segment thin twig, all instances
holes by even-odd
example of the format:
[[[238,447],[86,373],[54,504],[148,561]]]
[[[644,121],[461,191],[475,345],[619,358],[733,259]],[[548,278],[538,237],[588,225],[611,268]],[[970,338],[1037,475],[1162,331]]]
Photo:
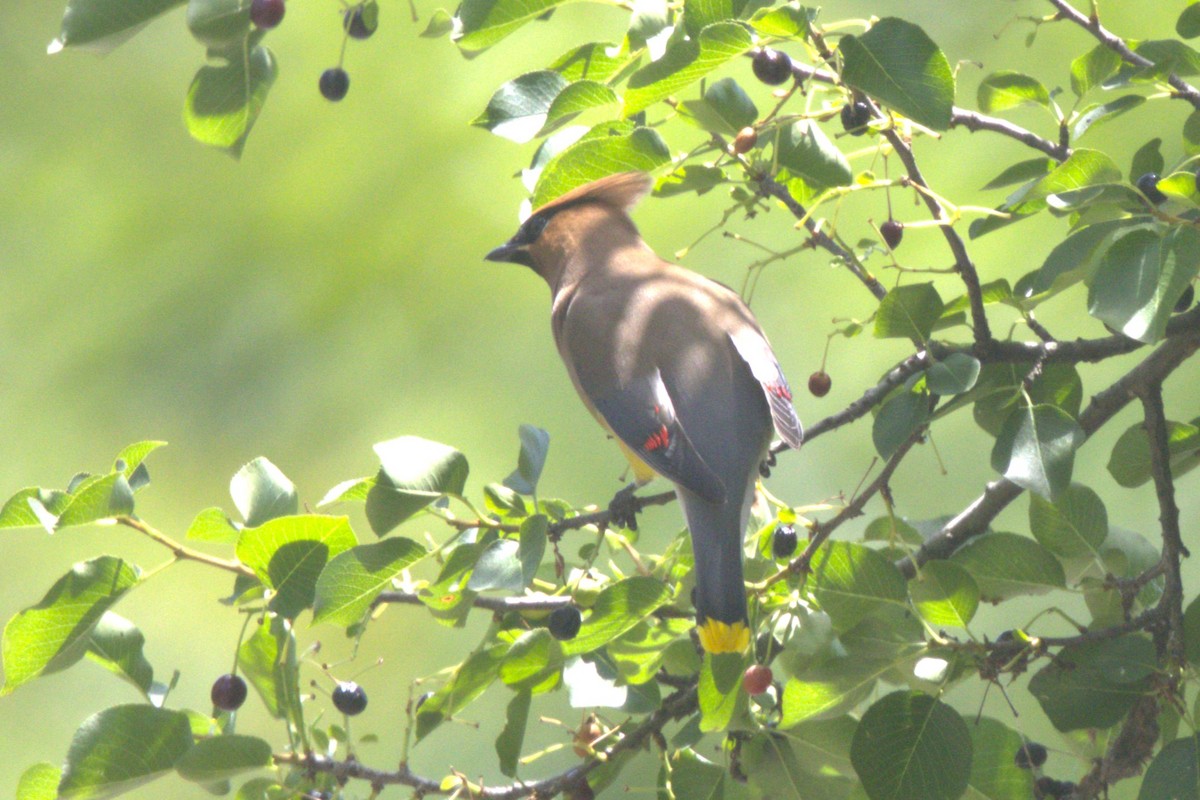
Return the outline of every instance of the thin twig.
[[[236,559],[222,559],[190,548],[178,542],[136,517],[125,515],[114,517],[117,523],[137,531],[170,550],[178,560],[191,560],[243,576],[253,578],[257,576],[254,570]]]

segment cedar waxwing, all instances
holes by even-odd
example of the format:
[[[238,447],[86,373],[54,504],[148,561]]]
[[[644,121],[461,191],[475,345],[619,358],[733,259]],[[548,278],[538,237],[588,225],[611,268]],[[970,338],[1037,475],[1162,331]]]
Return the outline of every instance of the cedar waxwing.
[[[787,383],[765,337],[748,307],[727,287],[659,258],[643,241],[627,212],[651,189],[651,178],[642,172],[613,175],[578,188],[532,212],[509,242],[489,252],[486,259],[527,265],[547,281],[552,293],[552,330],[563,361],[583,402],[600,423],[617,438],[640,486],[658,474],[674,483],[692,536],[696,579],[695,603],[701,644],[708,652],[742,652],[750,643],[741,548],[757,477],[774,429],[790,447],[799,448],[803,436]]]

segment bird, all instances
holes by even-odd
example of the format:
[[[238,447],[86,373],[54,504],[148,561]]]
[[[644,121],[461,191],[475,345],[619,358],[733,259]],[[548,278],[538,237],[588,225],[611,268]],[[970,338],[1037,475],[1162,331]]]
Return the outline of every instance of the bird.
[[[588,410],[617,441],[634,472],[630,491],[660,475],[674,484],[692,540],[696,582],[693,598],[699,642],[708,653],[745,652],[750,636],[742,561],[743,539],[759,473],[775,431],[791,448],[800,448],[804,432],[792,402],[791,390],[767,339],[750,309],[733,289],[659,257],[641,237],[629,211],[652,189],[653,179],[641,171],[606,176],[576,188],[534,210],[508,241],[487,253],[486,260],[526,265],[547,282],[551,292],[551,329],[571,381]]]

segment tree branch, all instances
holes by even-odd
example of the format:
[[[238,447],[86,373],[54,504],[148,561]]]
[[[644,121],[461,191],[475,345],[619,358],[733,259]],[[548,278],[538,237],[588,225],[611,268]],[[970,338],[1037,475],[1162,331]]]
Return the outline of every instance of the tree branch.
[[[951,113],[951,127],[962,127],[971,132],[988,131],[1007,137],[1044,153],[1051,158],[1060,163],[1066,160],[1071,154],[1071,149],[1064,145],[1039,136],[1005,120],[955,107]]]

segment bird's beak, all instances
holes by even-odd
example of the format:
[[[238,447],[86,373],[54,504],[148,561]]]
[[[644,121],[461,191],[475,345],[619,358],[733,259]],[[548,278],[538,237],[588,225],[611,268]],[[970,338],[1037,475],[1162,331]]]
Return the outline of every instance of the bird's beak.
[[[533,262],[527,247],[523,245],[517,245],[510,241],[492,250],[485,255],[485,260],[497,262],[506,262],[519,264],[533,268]]]

